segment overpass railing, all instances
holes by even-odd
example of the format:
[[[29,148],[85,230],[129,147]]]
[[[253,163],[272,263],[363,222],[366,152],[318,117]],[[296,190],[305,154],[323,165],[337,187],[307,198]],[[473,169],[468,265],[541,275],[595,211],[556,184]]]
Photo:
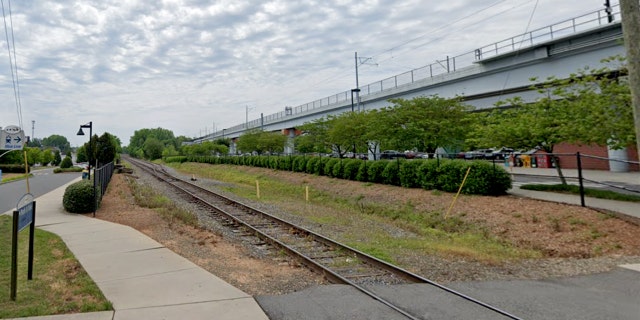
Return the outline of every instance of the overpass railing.
[[[449,57],[419,68],[360,87],[360,97],[365,96],[393,89],[427,79],[433,78],[457,71],[479,61],[504,54],[535,46],[542,43],[601,26],[612,22],[621,20],[619,5],[613,5],[610,12],[600,10],[592,12],[548,26],[530,31],[456,56]],[[285,118],[315,110],[337,106],[351,103],[351,91],[349,90],[294,107],[287,107],[285,111],[272,114],[235,126],[226,129],[227,133],[238,132],[253,128],[259,128],[263,125],[279,121]],[[219,137],[219,132],[212,136]]]

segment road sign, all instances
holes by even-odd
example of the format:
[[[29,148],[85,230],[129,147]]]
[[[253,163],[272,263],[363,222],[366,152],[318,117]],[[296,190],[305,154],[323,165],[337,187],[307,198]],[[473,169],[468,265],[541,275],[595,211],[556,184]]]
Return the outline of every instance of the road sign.
[[[22,150],[24,145],[26,141],[25,137],[24,132],[19,126],[11,125],[6,127],[0,131],[0,150]]]

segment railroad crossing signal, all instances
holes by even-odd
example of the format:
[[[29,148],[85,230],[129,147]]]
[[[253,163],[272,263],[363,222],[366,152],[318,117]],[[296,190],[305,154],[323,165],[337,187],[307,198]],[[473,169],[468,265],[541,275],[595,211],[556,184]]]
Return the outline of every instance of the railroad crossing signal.
[[[25,142],[26,142],[24,131],[19,127],[14,125],[10,125],[1,130],[0,131],[0,150],[22,150]]]

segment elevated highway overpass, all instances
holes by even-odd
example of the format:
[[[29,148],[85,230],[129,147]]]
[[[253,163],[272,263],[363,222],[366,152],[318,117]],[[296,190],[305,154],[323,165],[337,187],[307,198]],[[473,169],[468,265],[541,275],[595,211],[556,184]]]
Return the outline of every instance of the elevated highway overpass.
[[[394,98],[410,99],[415,97],[436,95],[447,98],[461,96],[467,104],[474,106],[477,110],[491,108],[499,101],[518,96],[527,101],[534,101],[540,94],[532,89],[531,77],[544,80],[551,76],[564,78],[584,67],[595,68],[604,66],[601,60],[608,57],[625,54],[619,8],[614,6],[614,11],[609,15],[603,10],[590,13],[478,48],[460,55],[439,60],[427,66],[360,87],[358,92],[346,91],[276,113],[268,115],[197,138],[194,143],[222,138],[235,139],[248,130],[259,128],[268,131],[281,131],[293,138],[297,127],[307,122],[330,115],[335,115],[352,110],[354,98],[360,110],[382,108],[390,105],[388,100]]]

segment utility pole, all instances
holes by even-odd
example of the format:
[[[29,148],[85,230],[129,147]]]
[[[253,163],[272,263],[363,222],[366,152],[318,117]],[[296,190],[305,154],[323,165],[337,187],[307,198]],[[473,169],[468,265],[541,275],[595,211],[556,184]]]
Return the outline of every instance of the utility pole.
[[[37,121],[33,120],[32,121],[32,130],[31,141],[34,141],[35,137],[34,135],[35,127],[35,122]]]
[[[636,138],[636,145],[639,158],[640,158],[640,2],[637,0],[620,0],[620,7],[622,19],[622,24],[625,49],[626,47],[628,65],[629,81],[631,94],[635,128]]]
[[[355,62],[356,80],[356,85],[355,89],[359,89],[358,68],[359,61],[358,60],[358,55],[356,51],[355,54]],[[356,99],[358,112],[360,109],[360,103],[359,90],[356,94]],[[352,92],[354,92],[353,90]]]

